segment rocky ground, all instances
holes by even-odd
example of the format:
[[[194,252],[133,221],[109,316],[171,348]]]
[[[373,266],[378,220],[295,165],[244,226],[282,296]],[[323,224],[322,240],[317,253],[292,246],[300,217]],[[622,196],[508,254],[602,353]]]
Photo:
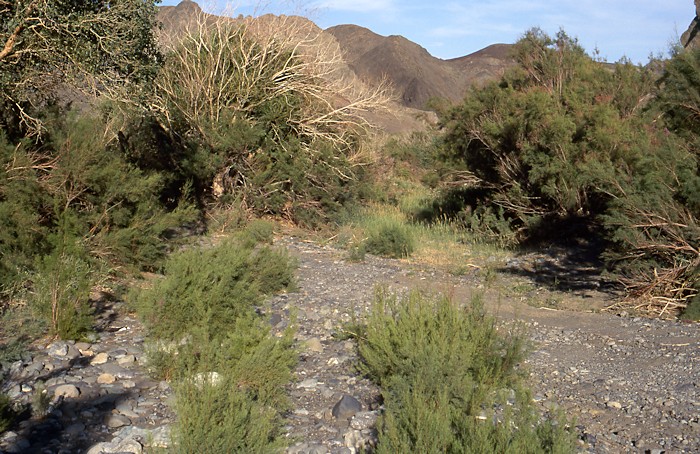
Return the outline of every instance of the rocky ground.
[[[373,425],[380,410],[378,389],[357,374],[354,344],[343,335],[344,324],[367,311],[377,284],[396,290],[419,288],[446,293],[461,301],[482,292],[487,308],[506,324],[521,319],[527,326],[534,348],[527,362],[535,399],[544,409],[559,408],[575,419],[581,452],[610,453],[627,452],[654,453],[700,452],[700,325],[615,315],[557,310],[552,307],[578,307],[599,307],[606,294],[595,285],[558,293],[542,287],[537,278],[541,273],[526,259],[513,260],[495,279],[477,268],[460,277],[399,261],[369,257],[363,263],[348,263],[341,251],[288,237],[277,242],[299,259],[299,290],[275,297],[263,310],[269,313],[274,330],[283,330],[292,320],[296,325],[301,356],[289,392],[294,408],[287,420],[288,454],[354,453],[375,443]],[[171,396],[167,383],[150,380],[143,366],[143,335],[140,325],[116,303],[102,312],[102,329],[93,343],[69,344],[58,342],[27,354],[24,360],[11,365],[12,378],[6,387],[13,399],[36,402],[37,380],[45,381],[47,416],[29,419],[0,439],[0,452],[70,453],[75,452],[141,452],[149,446],[167,446],[168,428],[173,419],[169,404]]]

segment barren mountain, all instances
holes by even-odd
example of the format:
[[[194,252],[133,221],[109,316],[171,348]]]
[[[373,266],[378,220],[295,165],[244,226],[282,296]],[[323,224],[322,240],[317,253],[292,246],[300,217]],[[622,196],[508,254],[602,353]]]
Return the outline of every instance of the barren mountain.
[[[510,44],[496,44],[464,57],[448,60],[442,60],[431,55],[427,50],[403,37],[399,36],[384,37],[365,28],[354,25],[339,25],[325,30],[337,38],[348,65],[364,80],[378,80],[385,79],[392,83],[404,105],[420,109],[424,109],[431,98],[441,98],[455,102],[461,100],[467,88],[473,84],[479,84],[499,76],[511,62],[509,56]]]
[[[696,47],[700,46],[700,0],[695,0],[696,15],[691,22],[687,30],[682,34],[681,39],[681,44],[685,47]]]

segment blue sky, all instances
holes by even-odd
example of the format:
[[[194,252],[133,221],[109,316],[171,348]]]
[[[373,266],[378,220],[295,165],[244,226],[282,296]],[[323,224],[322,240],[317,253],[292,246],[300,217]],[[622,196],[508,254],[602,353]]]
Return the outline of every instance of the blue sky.
[[[514,43],[529,27],[538,26],[552,35],[562,28],[570,35],[576,37],[590,54],[596,47],[603,58],[613,62],[625,55],[636,63],[646,63],[650,54],[666,53],[670,45],[685,31],[695,14],[693,0],[467,0],[460,1],[366,0],[256,1],[243,0],[236,2],[201,0],[199,5],[207,11],[219,13],[224,10],[246,15],[270,12],[305,15],[323,28],[348,23],[362,26],[382,35],[401,35],[423,46],[433,55],[440,58],[452,58],[466,55],[494,43]],[[180,0],[164,0],[161,5],[176,5]]]

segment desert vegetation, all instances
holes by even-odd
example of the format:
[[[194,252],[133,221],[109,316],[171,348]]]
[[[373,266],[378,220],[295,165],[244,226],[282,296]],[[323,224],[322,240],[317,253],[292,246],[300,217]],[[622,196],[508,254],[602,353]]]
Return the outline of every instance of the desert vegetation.
[[[272,246],[272,224],[251,218],[266,217],[329,234],[357,261],[370,254],[449,265],[454,274],[488,266],[472,262],[519,246],[563,226],[574,226],[605,243],[603,257],[635,306],[654,313],[698,319],[700,310],[700,169],[698,143],[700,51],[675,49],[670,59],[640,67],[624,61],[612,65],[594,59],[563,31],[552,38],[539,30],[529,30],[514,47],[516,65],[495,82],[471,89],[460,104],[439,109],[439,126],[406,138],[371,141],[366,113],[387,108],[388,87],[372,87],[343,73],[338,51],[292,18],[259,20],[193,17],[177,37],[157,35],[155,3],[127,0],[115,2],[0,2],[0,166],[0,308],[4,326],[2,360],[11,360],[36,337],[83,339],[91,335],[97,289],[128,298],[149,330],[152,347],[149,359],[153,374],[175,383],[179,421],[173,437],[181,452],[269,452],[282,446],[281,421],[287,406],[284,391],[296,359],[292,329],[276,339],[257,309],[271,293],[293,289],[293,259]],[[444,299],[413,294],[404,298],[379,293],[372,313],[356,335],[365,372],[382,386],[388,406],[381,422],[379,452],[417,451],[482,452],[567,452],[571,441],[562,419],[539,420],[515,366],[524,353],[521,334],[500,335],[477,303],[463,309]],[[0,395],[0,430],[9,427],[17,412]],[[223,240],[189,241],[216,230],[229,236]],[[143,271],[159,276],[142,282]]]
[[[507,333],[497,331],[495,319],[485,314],[478,297],[464,308],[443,296],[432,296],[414,292],[404,295],[391,294],[384,289],[378,289],[366,323],[358,326],[356,332],[363,370],[382,386],[386,409],[378,425],[379,436],[377,453],[410,452],[544,452],[559,453],[574,452],[574,440],[563,417],[541,420],[532,403],[532,398],[521,383],[523,371],[517,369],[526,352],[523,331],[514,325]]]

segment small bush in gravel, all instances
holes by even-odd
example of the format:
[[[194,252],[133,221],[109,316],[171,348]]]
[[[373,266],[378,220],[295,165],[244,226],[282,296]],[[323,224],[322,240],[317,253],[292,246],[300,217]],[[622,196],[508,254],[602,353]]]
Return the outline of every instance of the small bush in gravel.
[[[34,279],[34,294],[32,300],[32,306],[37,315],[42,319],[47,321],[52,335],[65,339],[79,339],[92,329],[92,310],[89,299],[96,271],[88,262],[80,257],[71,254],[55,252],[42,260]]]
[[[290,330],[281,338],[272,337],[269,332],[269,324],[251,312],[236,321],[220,344],[203,344],[197,341],[198,337],[209,338],[208,334],[195,333],[191,342],[181,348],[177,358],[175,385],[178,422],[174,431],[175,451],[185,453],[197,452],[228,453],[276,452],[283,446],[281,426],[281,415],[289,406],[284,387],[291,379],[291,372],[296,362],[296,353],[292,348],[293,336]]]
[[[378,218],[377,223],[368,227],[368,236],[363,245],[365,251],[372,254],[393,258],[405,258],[410,256],[413,252],[415,247],[413,235],[407,226],[399,220],[388,218]]]
[[[507,335],[501,334],[495,324],[495,320],[485,314],[479,301],[475,300],[466,308],[461,308],[445,297],[430,298],[415,291],[400,298],[380,289],[377,294],[363,335],[358,338],[363,370],[382,386],[386,411],[379,424],[379,441],[377,453],[415,452],[429,453],[448,452],[452,453],[473,452],[486,453],[573,452],[573,439],[562,423],[555,420],[540,421],[540,416],[532,406],[530,394],[521,384],[522,375],[517,366],[524,357],[524,335],[516,330]]]
[[[230,330],[237,318],[251,310],[256,305],[261,303],[263,296],[288,288],[293,284],[293,264],[285,252],[265,246],[256,246],[254,242],[247,239],[233,238],[213,248],[188,250],[174,254],[167,260],[164,271],[165,277],[154,284],[153,288],[134,292],[132,296],[138,309],[154,337],[179,341],[189,332],[198,327],[208,327],[213,336],[221,336]]]
[[[273,222],[261,219],[255,219],[246,225],[244,232],[252,238],[258,243],[271,244],[273,243],[274,228],[275,226]]]
[[[271,336],[269,323],[255,311],[255,306],[261,303],[264,295],[293,286],[293,263],[285,253],[257,243],[258,239],[266,242],[270,235],[252,235],[248,229],[213,248],[190,250],[172,255],[165,265],[165,276],[151,287],[131,294],[139,300],[137,305],[155,339],[148,354],[151,371],[154,375],[172,380],[176,399],[177,423],[173,431],[173,451],[180,453],[202,452],[211,453],[263,453],[280,451],[284,443],[282,436],[282,415],[289,407],[284,387],[290,380],[297,356],[292,347],[293,334],[290,328],[280,337]],[[268,230],[256,227],[254,231]]]

